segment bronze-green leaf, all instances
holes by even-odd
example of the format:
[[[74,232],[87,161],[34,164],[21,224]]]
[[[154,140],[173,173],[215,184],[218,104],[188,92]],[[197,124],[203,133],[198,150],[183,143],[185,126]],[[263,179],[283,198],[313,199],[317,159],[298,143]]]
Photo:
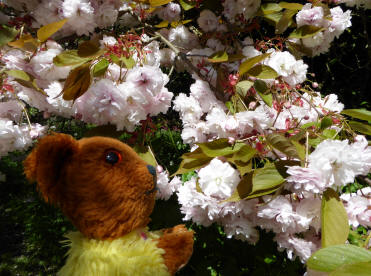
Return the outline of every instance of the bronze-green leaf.
[[[241,76],[251,69],[254,65],[260,62],[269,56],[270,56],[270,53],[266,53],[255,57],[250,58],[241,63],[240,67],[239,68],[239,73]]]
[[[347,239],[349,232],[349,225],[347,213],[337,193],[333,189],[329,188],[323,193],[321,211],[321,227],[322,247],[324,248],[333,245],[344,244]]]
[[[201,143],[197,144],[201,149],[205,155],[209,157],[213,157],[224,156],[232,154],[239,151],[245,144],[243,143],[236,143],[232,146],[228,141],[228,139],[223,138],[221,139],[215,140],[211,142],[205,143]]]
[[[38,38],[40,42],[44,42],[51,36],[63,27],[64,25],[68,20],[66,17],[65,19],[55,22],[48,24],[40,28],[37,32],[37,38]]]
[[[349,121],[349,126],[350,124],[351,128],[358,132],[368,135],[371,135],[371,128],[370,124],[356,121]]]
[[[226,51],[219,51],[215,53],[214,53],[208,57],[208,61],[212,63],[218,63],[227,62],[228,60],[228,55]]]
[[[324,30],[324,28],[318,27],[311,25],[304,25],[297,29],[292,32],[289,36],[289,38],[304,38],[311,37],[315,35],[319,32],[323,30]]]
[[[291,10],[295,10],[297,11],[302,9],[303,7],[303,5],[298,3],[292,3],[284,2],[280,2],[278,5],[282,8]]]
[[[70,72],[65,82],[64,87],[62,91],[64,100],[72,100],[74,101],[85,93],[88,89],[90,85],[92,79],[90,69],[90,64],[86,63],[76,68],[71,71]]]
[[[155,7],[164,5],[170,3],[168,2],[172,2],[172,0],[149,0],[149,2],[151,6],[151,7]]]
[[[297,10],[286,9],[283,13],[282,17],[281,17],[276,26],[275,33],[277,34],[281,34],[286,31],[286,29],[293,23],[292,18],[297,12]]]
[[[269,145],[278,150],[286,155],[291,158],[299,158],[296,148],[290,140],[285,137],[281,134],[277,133],[271,133],[266,136],[266,139]]]
[[[67,50],[58,55],[54,57],[53,62],[56,66],[78,66],[83,64],[90,60],[92,58],[81,57],[78,55],[78,51],[76,50]]]
[[[272,68],[271,67],[266,65],[259,64],[253,67],[254,68],[249,69],[247,73],[251,76],[253,76],[259,79],[276,79],[274,78],[278,77],[278,73]]]
[[[9,76],[11,76],[15,78],[15,79],[19,79],[25,81],[31,81],[31,78],[29,74],[21,70],[17,70],[13,69],[14,70],[9,70],[4,72]]]
[[[209,157],[203,157],[205,158],[191,159],[183,159],[178,169],[172,176],[179,174],[183,174],[203,167],[207,165],[213,158]]]
[[[179,2],[182,7],[185,11],[189,10],[195,7],[196,4],[193,2],[185,0],[179,0]]]
[[[81,57],[85,58],[99,56],[97,55],[101,54],[100,48],[98,44],[93,42],[94,41],[83,41],[78,47],[77,54],[80,58]]]

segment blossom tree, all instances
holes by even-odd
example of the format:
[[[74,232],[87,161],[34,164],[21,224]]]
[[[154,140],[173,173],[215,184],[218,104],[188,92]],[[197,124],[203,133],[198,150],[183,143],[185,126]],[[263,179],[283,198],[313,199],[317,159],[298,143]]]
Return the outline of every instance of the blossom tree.
[[[340,4],[359,9],[371,9],[371,2],[366,0],[313,1],[309,3],[267,2],[259,0],[190,1],[150,0],[123,1],[119,0],[71,0],[35,1],[14,0],[2,2],[0,37],[1,88],[0,97],[0,158],[15,150],[25,150],[39,137],[48,133],[47,127],[30,121],[28,111],[30,107],[38,109],[44,117],[57,116],[79,120],[94,126],[113,125],[117,130],[132,135],[134,148],[149,162],[158,166],[158,199],[167,200],[173,193],[177,196],[184,219],[206,227],[216,223],[222,226],[227,237],[253,243],[258,242],[260,229],[274,232],[279,251],[285,250],[290,259],[297,257],[310,268],[308,275],[314,271],[331,272],[341,265],[366,262],[369,267],[371,258],[340,262],[324,267],[315,261],[333,255],[332,247],[342,245],[345,253],[353,249],[356,256],[365,256],[365,248],[345,246],[350,227],[371,227],[370,186],[351,194],[343,193],[343,187],[354,182],[356,177],[367,175],[371,168],[371,150],[365,135],[371,135],[371,112],[363,109],[345,109],[335,94],[322,96],[305,60],[327,53],[334,43],[351,24],[351,11]],[[137,135],[146,131],[153,117],[170,110],[178,113],[182,125],[181,138],[192,150],[182,156],[182,161],[176,173],[170,177],[166,169],[158,165],[151,149],[142,147],[146,144],[145,135]],[[190,73],[195,82],[189,86],[190,93],[173,93],[166,86],[174,71]],[[181,181],[180,174],[187,175],[186,181]],[[367,249],[370,236],[365,240]]]

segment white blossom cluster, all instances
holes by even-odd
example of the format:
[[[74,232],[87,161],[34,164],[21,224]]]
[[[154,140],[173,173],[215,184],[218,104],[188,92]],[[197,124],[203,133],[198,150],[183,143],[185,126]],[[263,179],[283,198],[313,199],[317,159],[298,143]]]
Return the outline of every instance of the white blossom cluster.
[[[351,26],[351,13],[350,9],[345,12],[338,6],[330,9],[330,14],[328,17],[325,13],[323,7],[319,6],[312,7],[312,4],[308,3],[304,5],[301,11],[298,12],[296,16],[296,21],[298,28],[305,26],[319,27],[319,31],[313,36],[307,37],[302,38],[301,41],[304,46],[312,51],[312,56],[316,56],[324,53],[328,51],[330,47],[333,40],[338,37],[343,33],[345,29]]]

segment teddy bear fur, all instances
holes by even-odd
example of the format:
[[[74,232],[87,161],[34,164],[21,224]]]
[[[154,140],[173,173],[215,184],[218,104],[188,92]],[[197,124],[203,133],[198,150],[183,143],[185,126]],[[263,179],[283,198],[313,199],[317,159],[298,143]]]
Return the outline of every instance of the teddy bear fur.
[[[45,201],[58,206],[80,232],[87,238],[99,240],[112,240],[122,237],[136,229],[146,227],[150,220],[150,216],[155,204],[155,178],[149,171],[145,162],[127,145],[117,140],[106,137],[99,137],[85,138],[78,141],[66,134],[54,134],[42,138],[24,162],[24,170],[27,178],[31,181],[36,181],[40,192]],[[163,230],[163,235],[157,240],[157,246],[165,251],[163,258],[170,274],[174,273],[187,263],[193,251],[193,232],[186,229],[184,225],[179,225],[172,228]],[[105,158],[107,152],[118,152],[122,157],[120,161],[115,164],[108,163]]]

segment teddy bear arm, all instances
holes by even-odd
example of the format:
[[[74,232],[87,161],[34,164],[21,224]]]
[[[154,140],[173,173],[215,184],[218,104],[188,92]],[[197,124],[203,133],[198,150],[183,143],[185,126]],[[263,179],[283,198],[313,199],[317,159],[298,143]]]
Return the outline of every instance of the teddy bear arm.
[[[187,263],[191,256],[193,252],[193,242],[194,244],[193,236],[193,232],[186,229],[184,225],[179,225],[172,228],[163,230],[163,234],[158,240],[157,247],[164,249],[165,252],[163,256],[165,264],[167,267],[171,275],[173,275]]]

